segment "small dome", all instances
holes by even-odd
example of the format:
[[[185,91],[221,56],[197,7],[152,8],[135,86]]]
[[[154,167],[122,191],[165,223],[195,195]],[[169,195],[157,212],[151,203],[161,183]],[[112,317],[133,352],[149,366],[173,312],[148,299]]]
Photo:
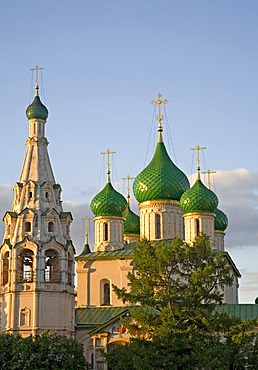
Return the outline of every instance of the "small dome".
[[[160,140],[157,144],[155,153],[150,163],[136,178],[133,185],[134,194],[139,203],[150,200],[164,199],[173,200],[179,200],[181,196],[189,187],[189,182],[186,175],[176,166],[170,158],[166,150],[164,143]]]
[[[123,216],[127,219],[126,220],[124,224],[124,234],[135,234],[139,235],[140,233],[140,217],[133,212],[130,208],[131,207],[127,206],[126,210]]]
[[[107,183],[103,190],[96,195],[91,202],[90,207],[92,211],[96,217],[101,216],[110,216],[123,217],[127,204],[127,202],[123,195],[122,195],[114,189],[111,183],[107,181]]]
[[[47,108],[43,105],[39,97],[39,96],[36,95],[33,102],[28,107],[26,111],[26,115],[28,119],[28,120],[33,119],[40,119],[46,121],[48,117],[48,112]]]
[[[220,210],[221,209],[216,208],[214,214],[215,212],[215,230],[223,231],[227,228],[228,224],[228,219],[225,213]]]
[[[213,213],[218,205],[218,199],[214,192],[209,189],[202,183],[200,179],[198,179],[193,186],[183,194],[180,200],[180,204],[184,214],[189,213],[200,212],[204,212]]]

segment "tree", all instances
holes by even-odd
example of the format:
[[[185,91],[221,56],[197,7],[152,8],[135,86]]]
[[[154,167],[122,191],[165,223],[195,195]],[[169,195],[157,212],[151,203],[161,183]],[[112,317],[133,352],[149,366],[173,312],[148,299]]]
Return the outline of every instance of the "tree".
[[[69,369],[80,370],[88,368],[83,354],[83,349],[81,344],[73,338],[69,338],[59,335],[54,332],[45,332],[39,335],[23,338],[19,335],[15,336],[7,334],[0,334],[0,347],[1,351],[0,356],[0,368],[4,370],[26,370],[45,370],[64,369],[71,370]]]
[[[139,242],[134,251],[134,271],[128,274],[129,289],[113,287],[117,295],[123,302],[134,306],[130,311],[130,317],[124,323],[131,335],[131,341],[124,347],[118,347],[106,356],[108,364],[113,370],[126,369],[136,369],[193,369],[200,368],[212,370],[229,369],[230,363],[235,363],[237,350],[231,330],[241,324],[241,320],[214,313],[215,307],[222,303],[224,287],[233,283],[232,270],[224,253],[215,253],[211,250],[208,237],[201,234],[191,246],[178,239],[159,242],[154,245],[146,240]],[[247,344],[252,344],[253,337],[246,335]],[[225,346],[227,342],[231,344],[225,353]],[[224,332],[224,340],[221,339]]]

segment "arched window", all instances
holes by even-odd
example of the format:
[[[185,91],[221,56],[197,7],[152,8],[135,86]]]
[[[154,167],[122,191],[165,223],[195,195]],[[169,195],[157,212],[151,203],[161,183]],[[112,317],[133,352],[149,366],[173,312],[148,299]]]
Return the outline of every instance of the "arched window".
[[[29,221],[25,222],[25,232],[31,232],[31,222],[27,222]]]
[[[58,253],[54,250],[50,249],[45,252],[45,282],[59,282],[60,280],[60,274],[59,257]]]
[[[160,239],[161,237],[161,218],[160,214],[155,214],[155,239]]]
[[[20,254],[18,257],[18,277],[17,277],[19,282],[26,281],[33,281],[33,262],[34,252],[29,249],[24,249]]]
[[[73,258],[71,254],[69,252],[68,254],[68,284],[71,285],[73,284],[73,269],[74,267],[73,262]]]
[[[200,232],[200,220],[199,219],[195,219],[195,224],[196,236],[198,236]]]
[[[48,232],[54,232],[54,223],[53,222],[49,222],[48,225]]]
[[[103,239],[104,241],[108,241],[108,225],[105,221],[103,224]]]
[[[9,280],[9,252],[7,252],[4,254],[3,261],[3,285],[7,284]]]
[[[101,282],[101,305],[109,305],[111,304],[110,295],[110,284],[109,280],[105,279],[104,278]]]

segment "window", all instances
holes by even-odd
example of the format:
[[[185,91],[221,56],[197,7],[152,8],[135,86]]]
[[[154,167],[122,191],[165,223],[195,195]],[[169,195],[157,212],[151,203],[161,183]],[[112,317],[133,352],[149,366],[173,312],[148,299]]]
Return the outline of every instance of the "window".
[[[29,309],[25,307],[26,308],[21,309],[20,314],[20,326],[29,326],[30,324],[30,309]]]
[[[160,214],[155,214],[155,239],[160,239],[161,237],[161,218]]]
[[[46,198],[48,198],[48,192],[46,192],[45,195]]]
[[[29,191],[29,198],[32,198],[32,191]]]
[[[28,249],[24,249],[20,254],[18,257],[18,277],[17,277],[19,282],[26,281],[33,281],[33,259],[34,255],[32,251]]]
[[[49,222],[48,225],[48,232],[54,232],[54,223],[53,222]]]
[[[25,222],[25,232],[31,232],[31,222]]]
[[[104,241],[108,241],[108,225],[105,221],[103,224],[103,239]]]
[[[4,254],[3,261],[3,285],[7,284],[9,280],[9,252],[7,252]]]
[[[104,278],[101,282],[101,305],[109,305],[111,304],[110,299],[110,284],[109,280],[105,279]]]
[[[50,249],[45,252],[45,282],[59,282],[60,280],[60,274],[59,261],[59,257],[58,253],[54,250]]]
[[[195,226],[196,232],[196,236],[198,236],[200,232],[200,223],[199,219],[195,219]]]

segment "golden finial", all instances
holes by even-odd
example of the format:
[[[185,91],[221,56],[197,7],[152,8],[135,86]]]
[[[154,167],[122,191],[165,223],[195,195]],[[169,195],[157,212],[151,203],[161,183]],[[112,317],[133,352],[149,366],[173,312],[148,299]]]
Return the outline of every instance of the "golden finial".
[[[128,208],[130,205],[130,180],[132,180],[136,178],[134,177],[129,176],[131,175],[127,175],[127,177],[121,179],[123,180],[127,180],[127,196]]]
[[[81,219],[84,221],[85,221],[85,245],[88,245],[89,244],[88,241],[89,223],[89,222],[91,219],[90,217],[86,216],[86,217]]]
[[[107,178],[107,182],[110,183],[110,154],[113,154],[117,152],[115,151],[110,151],[110,149],[108,149],[104,152],[99,153],[104,155],[107,154],[107,173],[108,177]]]
[[[211,171],[209,168],[206,172],[202,172],[202,174],[207,174],[208,179],[207,183],[208,185],[209,190],[211,186],[211,176],[209,175],[214,174],[217,172],[215,171]]]
[[[201,147],[198,145],[194,148],[190,148],[190,150],[196,150],[197,152],[197,172],[198,180],[200,180],[200,158],[199,154],[200,150],[203,150],[207,148],[205,147]]]
[[[162,100],[162,94],[160,93],[159,92],[157,96],[158,100],[153,100],[150,102],[154,105],[158,105],[158,115],[156,115],[156,118],[158,122],[158,132],[161,133],[162,133],[163,129],[162,125],[162,121],[164,118],[164,117],[161,112],[161,105],[164,104],[164,105],[168,103],[169,101],[166,99]]]
[[[39,91],[38,93],[39,88],[38,79],[38,71],[45,69],[41,67],[40,68],[37,64],[34,68],[31,68],[31,70],[36,72],[36,80],[35,91],[35,95],[38,96],[39,96]]]

